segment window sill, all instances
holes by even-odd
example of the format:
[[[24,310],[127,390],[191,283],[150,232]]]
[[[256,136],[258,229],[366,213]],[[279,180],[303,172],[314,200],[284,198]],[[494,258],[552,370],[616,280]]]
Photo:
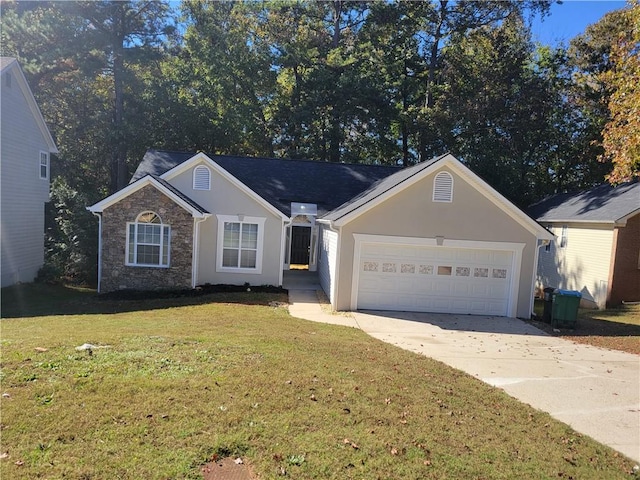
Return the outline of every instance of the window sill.
[[[262,273],[261,269],[255,268],[243,268],[223,267],[217,267],[215,272],[222,273],[231,273],[254,274],[260,274]]]
[[[145,264],[141,264],[125,263],[125,266],[132,267],[152,268],[162,268],[166,269],[170,267],[170,265],[165,265]]]

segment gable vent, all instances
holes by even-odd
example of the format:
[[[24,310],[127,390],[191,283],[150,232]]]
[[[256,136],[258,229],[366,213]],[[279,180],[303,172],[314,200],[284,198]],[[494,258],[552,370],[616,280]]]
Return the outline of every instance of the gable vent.
[[[450,203],[453,199],[453,179],[452,175],[447,172],[441,172],[436,175],[434,179],[433,192],[433,202],[446,202]]]
[[[210,171],[208,167],[200,165],[194,169],[193,178],[193,190],[210,190],[211,187],[210,182]]]

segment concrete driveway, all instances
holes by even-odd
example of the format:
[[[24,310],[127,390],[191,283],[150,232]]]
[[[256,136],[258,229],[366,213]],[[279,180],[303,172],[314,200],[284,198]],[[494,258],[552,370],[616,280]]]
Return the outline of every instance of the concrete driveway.
[[[550,413],[553,417],[640,462],[640,356],[582,345],[548,335],[523,321],[511,318],[400,312],[353,312],[356,325],[372,336],[405,349],[426,355],[470,374],[491,385],[501,388],[514,397],[538,409]]]

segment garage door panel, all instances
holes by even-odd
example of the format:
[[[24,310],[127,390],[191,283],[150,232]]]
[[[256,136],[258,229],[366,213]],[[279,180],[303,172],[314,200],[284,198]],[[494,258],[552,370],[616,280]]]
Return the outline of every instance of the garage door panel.
[[[508,309],[513,252],[507,251],[424,246],[370,244],[363,244],[360,258],[358,283],[357,308],[455,313],[466,313],[492,315],[506,315]]]

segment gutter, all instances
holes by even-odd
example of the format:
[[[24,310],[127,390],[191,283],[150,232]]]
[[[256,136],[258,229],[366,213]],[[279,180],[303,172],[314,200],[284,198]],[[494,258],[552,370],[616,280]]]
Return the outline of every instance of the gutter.
[[[97,293],[101,293],[101,287],[102,265],[102,216],[101,212],[96,212],[91,210],[87,208],[91,213],[97,217],[99,222],[98,241],[98,258],[97,281]]]

